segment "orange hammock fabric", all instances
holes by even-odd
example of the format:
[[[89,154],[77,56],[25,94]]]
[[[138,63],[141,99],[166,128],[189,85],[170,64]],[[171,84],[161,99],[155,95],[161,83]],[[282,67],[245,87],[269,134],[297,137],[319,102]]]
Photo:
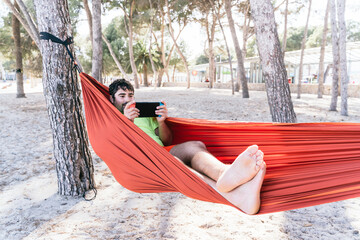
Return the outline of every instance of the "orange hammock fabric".
[[[250,123],[173,118],[169,118],[167,122],[174,134],[174,144],[192,140],[203,141],[211,153],[224,163],[229,163],[250,144],[257,144],[264,151],[267,170],[261,192],[261,208],[259,214],[275,212],[305,207],[352,198],[360,196],[360,123],[304,123],[294,124]],[[178,192],[195,199],[234,206],[177,160],[119,112],[109,101],[108,88],[85,73],[80,73],[88,133],[91,144],[95,152],[108,166],[117,181],[126,188],[132,191],[143,193],[168,192]]]

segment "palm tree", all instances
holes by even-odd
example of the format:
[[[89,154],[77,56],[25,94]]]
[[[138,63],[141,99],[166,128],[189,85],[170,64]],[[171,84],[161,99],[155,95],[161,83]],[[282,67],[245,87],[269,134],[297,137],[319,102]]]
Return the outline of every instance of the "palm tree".
[[[149,52],[144,43],[140,41],[134,45],[134,57],[136,68],[138,69],[139,73],[143,73],[144,84],[145,88],[149,86],[148,77],[148,71],[152,72],[151,62]],[[163,67],[160,59],[161,53],[157,51],[152,51],[151,53],[152,59],[156,69]],[[130,64],[127,66],[128,70],[131,70],[130,65]]]

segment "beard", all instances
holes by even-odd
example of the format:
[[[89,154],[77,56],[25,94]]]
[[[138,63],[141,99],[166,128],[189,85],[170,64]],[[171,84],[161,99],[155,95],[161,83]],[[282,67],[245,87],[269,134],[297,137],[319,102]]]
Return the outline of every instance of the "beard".
[[[120,112],[123,113],[124,113],[124,110],[128,102],[121,104],[119,107]]]

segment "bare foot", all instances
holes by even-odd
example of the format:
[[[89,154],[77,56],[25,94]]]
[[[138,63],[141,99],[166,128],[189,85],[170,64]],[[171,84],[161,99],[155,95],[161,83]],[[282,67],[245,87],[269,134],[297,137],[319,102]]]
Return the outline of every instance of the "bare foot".
[[[231,165],[227,167],[225,171],[221,174],[216,184],[217,189],[221,192],[228,192],[245,183],[252,179],[256,175],[260,169],[260,167],[263,162],[263,152],[259,150],[257,145],[253,145],[248,147],[244,152],[239,155]]]
[[[250,181],[242,185],[230,192],[221,194],[230,202],[239,208],[247,214],[255,214],[259,211],[260,207],[260,192],[266,171],[266,162],[261,162],[260,169],[254,178]]]

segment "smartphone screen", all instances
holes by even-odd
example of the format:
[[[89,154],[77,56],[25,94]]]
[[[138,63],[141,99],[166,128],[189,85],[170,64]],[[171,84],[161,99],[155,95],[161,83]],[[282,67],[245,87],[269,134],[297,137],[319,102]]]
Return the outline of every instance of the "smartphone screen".
[[[140,113],[139,117],[159,117],[155,114],[156,108],[156,107],[160,105],[162,103],[160,102],[136,102],[136,108],[139,109]]]

